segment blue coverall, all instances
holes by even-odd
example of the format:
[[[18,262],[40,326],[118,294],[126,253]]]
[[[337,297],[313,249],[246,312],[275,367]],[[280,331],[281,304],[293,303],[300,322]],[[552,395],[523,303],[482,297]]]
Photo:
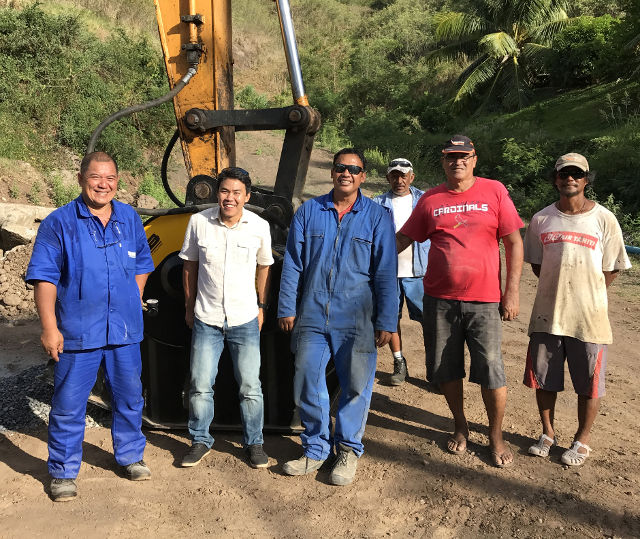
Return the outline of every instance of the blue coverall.
[[[40,225],[25,279],[29,282],[46,281],[57,286],[57,296],[55,310],[57,325],[64,338],[64,349],[55,365],[54,378],[54,391],[49,421],[49,474],[55,478],[76,478],[81,464],[87,400],[101,364],[112,393],[112,436],[116,461],[123,466],[142,460],[146,440],[141,431],[143,401],[140,377],[141,371],[140,342],[144,336],[140,295],[135,276],[153,271],[154,267],[141,219],[131,207],[113,200],[111,217],[106,227],[90,212],[81,196],[75,200],[51,213]]]
[[[363,451],[362,440],[370,403],[377,359],[375,330],[396,332],[398,306],[397,279],[397,259],[393,221],[388,210],[366,198],[359,192],[352,209],[339,220],[332,192],[305,202],[295,214],[289,232],[280,286],[278,318],[296,316],[292,339],[292,350],[296,357],[296,371],[294,379],[294,397],[299,409],[304,431],[301,437],[305,455],[316,460],[326,459],[331,451],[329,408],[330,404],[325,375],[327,363],[333,357],[341,389],[333,442],[351,448],[359,457]]]

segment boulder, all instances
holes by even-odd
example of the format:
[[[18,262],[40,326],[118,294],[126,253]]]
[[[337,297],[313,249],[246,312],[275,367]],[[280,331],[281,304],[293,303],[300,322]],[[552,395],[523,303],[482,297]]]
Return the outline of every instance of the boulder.
[[[4,203],[0,203],[0,249],[7,251],[18,245],[23,245],[29,243],[35,237],[39,223],[55,208],[18,204]]]
[[[155,209],[159,206],[159,202],[152,196],[143,194],[138,197],[137,204],[137,208]]]

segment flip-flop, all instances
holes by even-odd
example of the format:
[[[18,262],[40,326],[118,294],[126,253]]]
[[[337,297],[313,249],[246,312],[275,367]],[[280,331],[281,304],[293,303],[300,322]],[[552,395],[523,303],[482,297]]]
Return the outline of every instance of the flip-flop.
[[[506,468],[511,467],[514,463],[514,457],[512,452],[508,444],[505,449],[501,453],[497,451],[491,450],[491,455],[492,461],[495,466],[499,468]],[[512,460],[505,463],[503,459],[506,454],[511,454]]]
[[[447,441],[447,448],[450,453],[457,455],[464,454],[467,448],[467,439],[464,439],[464,441],[458,441],[451,435]],[[458,448],[459,449],[454,449],[450,446],[458,446]],[[462,442],[464,444],[462,448],[459,447]]]
[[[578,441],[574,441],[569,449],[564,452],[561,458],[562,463],[571,466],[578,466],[582,465],[590,454],[592,450],[589,446]],[[581,447],[586,450],[586,453],[582,453],[577,450]]]

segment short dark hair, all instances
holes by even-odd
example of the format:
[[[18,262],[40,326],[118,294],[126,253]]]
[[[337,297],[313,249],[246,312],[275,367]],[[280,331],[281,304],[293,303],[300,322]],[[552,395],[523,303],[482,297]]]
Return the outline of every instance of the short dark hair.
[[[367,166],[366,161],[364,154],[361,150],[354,148],[343,148],[334,155],[333,160],[332,166],[335,166],[338,158],[342,155],[355,155],[361,160],[363,170],[366,171]]]
[[[594,170],[586,172],[587,186],[593,188],[595,180],[597,174]],[[555,184],[556,176],[559,171],[554,168],[548,172],[548,178],[553,187],[557,192],[557,187]],[[567,168],[569,167],[564,167]]]
[[[116,173],[118,173],[118,167],[117,163],[113,157],[106,153],[101,151],[96,151],[85,155],[82,160],[80,166],[80,174],[83,178],[91,163],[95,161],[100,162],[111,162],[115,165]]]
[[[235,179],[241,181],[245,186],[246,192],[247,194],[251,192],[251,179],[248,171],[242,168],[238,167],[227,167],[220,172],[217,177],[217,181],[216,190],[219,191],[222,183],[225,179]]]

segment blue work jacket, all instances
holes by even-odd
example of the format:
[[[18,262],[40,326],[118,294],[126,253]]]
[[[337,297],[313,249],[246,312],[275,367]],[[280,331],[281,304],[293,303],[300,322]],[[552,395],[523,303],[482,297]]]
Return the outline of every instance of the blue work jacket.
[[[305,202],[294,215],[289,232],[280,285],[278,317],[296,316],[296,329],[308,328],[324,331],[354,329],[363,342],[375,349],[374,330],[396,331],[398,309],[397,276],[397,258],[393,223],[389,212],[362,195],[360,191],[352,208],[340,221],[333,203],[333,191]]]
[[[112,200],[112,215],[106,227],[89,210],[81,196],[51,213],[40,225],[25,280],[29,282],[46,281],[58,286],[55,310],[58,328],[63,335],[65,351],[94,349],[108,345],[122,345],[140,342],[143,337],[142,311],[139,290],[134,276],[152,272],[154,267],[146,237],[140,218],[131,206]]]
[[[423,242],[413,242],[413,257],[412,262],[414,277],[425,277],[428,260],[428,254],[430,246],[430,239]],[[393,217],[393,210],[392,203],[393,193],[390,189],[389,191],[373,198],[373,201],[389,209]],[[412,198],[412,207],[414,210],[420,198],[425,192],[412,186],[410,186],[410,190]]]

